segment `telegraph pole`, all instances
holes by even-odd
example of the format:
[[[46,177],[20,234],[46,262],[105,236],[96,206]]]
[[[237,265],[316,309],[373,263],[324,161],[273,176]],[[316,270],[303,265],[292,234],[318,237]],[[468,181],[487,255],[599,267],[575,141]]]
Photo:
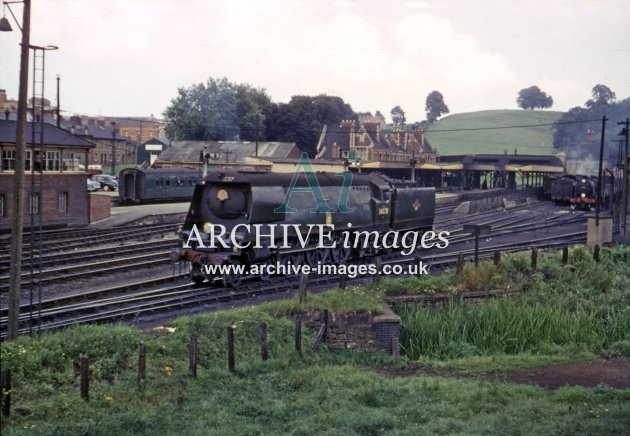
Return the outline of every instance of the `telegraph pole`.
[[[60,116],[60,77],[61,76],[57,75],[57,96],[56,117],[56,124],[57,128],[60,128],[61,117]]]
[[[605,137],[605,131],[607,118],[604,115],[602,118],[602,125],[600,145],[599,167],[598,172],[597,198],[596,209],[596,226],[599,226],[599,214],[601,209],[603,189],[603,165]]]
[[[16,151],[12,224],[12,234],[10,252],[10,272],[7,339],[11,340],[17,338],[19,327],[19,319],[21,288],[22,252],[24,200],[24,181],[26,137],[26,125],[27,105],[30,34],[30,22],[31,0],[24,0],[23,10],[21,51],[20,64],[17,120],[16,141]]]
[[[623,167],[623,176],[622,180],[623,184],[622,189],[622,202],[620,218],[624,238],[628,237],[627,219],[628,205],[628,188],[630,175],[628,165],[629,142],[630,130],[630,119],[626,118],[625,122],[618,122],[617,125],[626,125],[621,133],[625,134],[625,141],[624,152],[622,157]]]
[[[255,134],[256,140],[255,145],[256,143],[255,152],[255,156],[258,157],[259,139],[259,129],[260,115],[258,111],[256,114],[256,129]]]
[[[110,124],[111,124],[112,128],[111,150],[112,155],[111,166],[111,176],[115,176],[116,154],[115,140],[116,138],[116,124],[113,120]]]

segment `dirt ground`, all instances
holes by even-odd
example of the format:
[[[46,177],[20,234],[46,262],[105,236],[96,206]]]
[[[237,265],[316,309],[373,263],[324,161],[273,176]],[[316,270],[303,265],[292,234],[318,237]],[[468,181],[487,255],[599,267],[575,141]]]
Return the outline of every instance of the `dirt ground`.
[[[508,373],[491,373],[478,376],[468,376],[453,369],[437,369],[418,364],[411,364],[403,368],[383,367],[377,371],[382,374],[395,377],[399,376],[426,375],[436,376],[485,378],[514,383],[536,385],[550,389],[554,389],[564,386],[572,386],[595,387],[601,384],[616,388],[630,388],[630,358],[599,358],[599,359],[587,362],[568,364],[557,364],[541,367],[515,370]]]
[[[594,387],[600,384],[604,384],[616,388],[630,388],[630,358],[617,358],[605,359],[601,358],[594,361],[581,363],[552,365],[544,367],[516,371],[508,376],[508,380],[515,383],[534,384],[548,388],[556,388],[564,386],[575,386]]]

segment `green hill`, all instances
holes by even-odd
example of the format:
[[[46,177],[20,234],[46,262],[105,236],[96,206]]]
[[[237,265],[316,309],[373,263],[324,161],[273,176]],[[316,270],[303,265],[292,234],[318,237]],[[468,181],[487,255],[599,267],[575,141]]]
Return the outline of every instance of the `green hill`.
[[[553,132],[551,124],[560,118],[563,112],[551,111],[511,110],[489,110],[483,111],[450,115],[438,121],[427,130],[427,138],[432,146],[441,155],[478,154],[488,153],[493,154],[513,154],[515,149],[521,154],[553,154]],[[527,126],[525,127],[501,128],[513,126]],[[462,129],[483,129],[481,130],[460,130]]]

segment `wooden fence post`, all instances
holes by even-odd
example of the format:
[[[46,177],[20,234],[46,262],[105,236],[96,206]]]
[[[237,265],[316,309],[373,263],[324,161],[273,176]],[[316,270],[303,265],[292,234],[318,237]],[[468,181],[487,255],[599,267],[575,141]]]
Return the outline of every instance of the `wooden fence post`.
[[[89,402],[89,358],[83,355],[80,359],[80,394],[82,399]]]
[[[308,275],[303,273],[300,277],[299,288],[299,301],[300,305],[304,304],[306,301],[307,288],[308,280]]]
[[[228,357],[228,368],[230,372],[235,373],[235,364],[234,341],[234,327],[230,325],[227,329],[227,335]]]
[[[340,280],[339,287],[341,289],[345,289],[347,284],[347,280],[348,278],[347,274],[340,274],[339,279]]]
[[[414,261],[417,266],[416,275],[417,278],[421,278],[422,276],[422,270],[420,267],[422,263],[422,260],[421,256],[418,255],[414,257]]]
[[[261,359],[265,362],[268,358],[268,354],[267,331],[267,325],[265,322],[261,322],[259,326],[260,341],[260,345]]]
[[[464,255],[463,253],[459,253],[457,260],[456,273],[457,275],[461,275],[463,273],[464,267]]]
[[[568,247],[563,247],[562,252],[562,265],[567,265],[568,261],[568,254],[569,252]]]
[[[538,252],[536,247],[532,247],[531,254],[531,269],[532,271],[536,271],[537,269],[537,264]]]
[[[601,261],[600,260],[600,246],[596,244],[593,250],[593,259],[597,262]]]
[[[495,251],[493,261],[494,261],[494,265],[498,267],[500,264],[501,259],[501,255],[500,251]]]
[[[391,338],[392,348],[392,353],[394,361],[397,363],[400,361],[400,355],[399,340],[398,336],[394,336]]]
[[[6,369],[2,369],[0,377],[0,390],[2,398],[2,402],[1,409],[3,416],[10,417],[11,399],[11,374],[9,368],[4,368]]]
[[[188,350],[189,352],[189,373],[191,377],[196,378],[197,374],[197,365],[198,343],[198,339],[197,335],[193,334],[190,338]]]
[[[374,283],[380,283],[381,278],[382,262],[381,258],[377,256],[376,261],[376,272],[374,276]]]
[[[139,382],[143,382],[145,380],[146,376],[146,347],[143,343],[139,345],[138,358],[138,380]]]
[[[295,321],[296,325],[295,336],[295,349],[301,356],[302,350],[301,344],[302,334],[301,332],[302,328],[302,321],[300,317],[298,316]]]

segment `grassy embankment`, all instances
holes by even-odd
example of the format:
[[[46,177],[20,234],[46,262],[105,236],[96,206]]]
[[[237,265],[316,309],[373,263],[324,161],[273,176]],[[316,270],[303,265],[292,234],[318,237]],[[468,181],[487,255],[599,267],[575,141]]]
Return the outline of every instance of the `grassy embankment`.
[[[516,148],[519,155],[530,154],[553,154],[553,131],[550,125],[559,119],[562,113],[554,111],[493,110],[483,111],[450,115],[438,121],[427,130],[427,137],[432,146],[442,155],[481,154],[513,154]],[[528,126],[505,129],[479,130],[457,130],[504,127],[508,126]]]
[[[550,363],[589,359],[600,353],[630,355],[630,247],[603,250],[601,263],[594,262],[585,248],[572,249],[568,266],[561,266],[558,252],[539,257],[539,272],[529,272],[527,255],[507,256],[499,269],[485,263],[478,271],[470,268],[460,277],[446,276],[385,281],[378,285],[308,296],[306,308],[291,300],[172,321],[173,333],[142,333],[127,327],[81,326],[57,333],[2,344],[2,366],[13,370],[14,417],[2,420],[3,434],[259,434],[282,433],[368,434],[471,433],[623,433],[630,424],[630,391],[600,387],[592,389],[575,387],[552,390],[487,380],[482,374]],[[472,375],[469,379],[421,376],[391,378],[376,374],[375,369],[395,366],[388,355],[326,350],[300,357],[293,350],[294,323],[285,317],[302,309],[377,310],[384,294],[448,292],[509,286],[521,288],[524,294],[516,299],[500,299],[482,306],[453,304],[437,310],[402,310],[404,355],[401,365],[414,358],[434,368],[458,369]],[[90,356],[93,377],[89,403],[79,399],[77,364],[80,355]],[[225,354],[226,326],[236,325],[237,372],[228,373]],[[187,342],[192,333],[199,335],[199,376],[195,379],[188,377]],[[258,355],[258,322],[267,321],[271,359],[262,363]],[[137,349],[140,342],[147,345],[147,380],[138,385],[135,372]],[[309,344],[314,332],[304,332],[303,342]]]

